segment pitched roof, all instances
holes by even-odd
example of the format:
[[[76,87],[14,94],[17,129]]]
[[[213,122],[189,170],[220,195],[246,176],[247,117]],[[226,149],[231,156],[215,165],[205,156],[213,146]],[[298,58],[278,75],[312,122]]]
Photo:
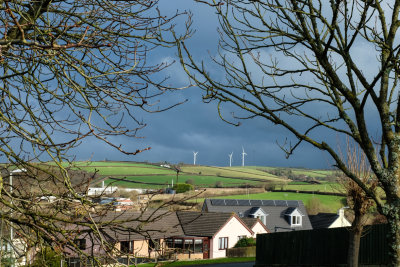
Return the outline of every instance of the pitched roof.
[[[260,223],[265,229],[268,233],[269,232],[271,231],[262,223],[260,219],[256,218],[245,217],[243,218],[239,218],[251,229],[257,224],[255,223]]]
[[[166,210],[147,210],[143,212],[137,211],[131,211],[118,212],[109,212],[103,216],[94,218],[103,225],[102,230],[107,236],[115,240],[121,241],[149,239],[150,238],[155,239],[164,238],[177,235],[184,235],[175,212],[171,212]]]
[[[329,228],[329,226],[333,224],[335,220],[339,219],[339,215],[335,213],[319,213],[316,215],[309,215],[310,220],[313,228],[315,229],[324,228]]]
[[[248,217],[252,208],[259,207],[268,215],[266,219],[266,227],[272,232],[277,232],[297,230],[309,230],[313,228],[307,214],[306,210],[302,201],[268,200],[243,200],[221,199],[205,199],[203,206],[203,211],[216,212],[234,212],[237,214],[241,213],[244,217]],[[291,227],[289,219],[286,215],[288,211],[293,211],[296,207],[302,215],[302,226]]]
[[[202,236],[211,237],[215,235],[232,217],[236,217],[250,232],[252,232],[250,228],[243,222],[233,213],[224,213],[220,212],[216,213],[212,212],[198,212],[182,211],[178,211],[177,215],[180,222],[185,235],[198,236]]]

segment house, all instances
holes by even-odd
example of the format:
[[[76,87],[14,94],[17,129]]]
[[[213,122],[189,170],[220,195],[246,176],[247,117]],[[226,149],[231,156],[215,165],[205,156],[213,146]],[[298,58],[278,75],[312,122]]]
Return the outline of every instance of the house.
[[[170,258],[179,260],[186,259],[197,259],[220,258],[226,256],[226,249],[231,248],[243,237],[253,237],[258,233],[267,233],[268,231],[259,219],[251,218],[245,222],[235,213],[212,213],[184,211],[172,212],[164,210],[147,210],[143,212],[127,210],[119,212],[115,211],[106,213],[94,219],[98,224],[99,233],[95,234],[88,229],[79,229],[79,234],[75,238],[74,242],[82,252],[98,259],[103,263],[110,263],[110,254],[120,262],[126,264],[135,258],[161,258],[166,259]],[[68,250],[68,264],[75,266],[80,261],[78,253]],[[99,239],[99,235],[106,241],[107,245]]]
[[[344,209],[342,208],[338,210],[337,214],[333,213],[319,213],[316,215],[309,215],[309,216],[313,229],[328,228],[347,227],[351,226],[351,224],[346,218],[344,215]]]
[[[165,210],[148,210],[143,212],[137,211],[126,210],[124,211],[114,211],[92,218],[97,223],[98,233],[93,233],[90,229],[78,228],[76,232],[81,233],[74,238],[74,242],[82,253],[78,253],[70,249],[66,249],[66,253],[68,258],[68,264],[74,266],[79,266],[81,261],[79,254],[85,254],[92,258],[96,258],[103,263],[109,263],[112,257],[116,259],[120,262],[127,264],[130,259],[138,257],[141,258],[157,258],[165,254],[165,239],[172,236],[179,236],[184,234],[177,217],[176,213]]]
[[[203,212],[234,212],[241,218],[258,218],[266,227],[271,232],[295,231],[299,230],[308,230],[313,229],[304,205],[302,201],[292,200],[246,200],[224,199],[205,199],[202,209]]]
[[[180,248],[183,243],[184,253],[179,255],[178,254],[178,259],[201,259],[226,257],[226,249],[231,248],[243,237],[250,237],[254,236],[254,232],[234,213],[218,213],[179,211],[177,213],[179,221],[184,233],[184,236],[176,236],[168,240],[170,246],[177,248],[176,241],[179,240],[178,245]],[[190,244],[194,244],[193,255],[185,248],[190,248]],[[196,249],[196,241],[200,246],[200,240],[202,240],[203,245]]]

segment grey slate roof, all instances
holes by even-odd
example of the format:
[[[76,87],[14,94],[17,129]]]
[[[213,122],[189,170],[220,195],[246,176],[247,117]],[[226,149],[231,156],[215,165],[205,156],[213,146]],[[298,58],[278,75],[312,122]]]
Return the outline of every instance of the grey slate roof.
[[[104,216],[95,218],[95,220],[101,222],[102,226],[102,230],[106,235],[112,239],[120,241],[137,240],[149,239],[150,238],[154,239],[165,238],[178,235],[183,235],[183,231],[176,214],[177,213],[164,210],[160,210],[154,211],[148,210],[144,212],[133,211],[115,212],[109,212]],[[107,222],[113,222],[111,225],[107,226]]]
[[[335,220],[339,218],[339,215],[335,213],[319,213],[316,215],[309,215],[310,220],[314,229],[325,228],[329,228],[329,227]]]
[[[213,212],[200,212],[182,211],[178,211],[177,215],[180,222],[185,235],[192,236],[197,236],[212,237],[235,215],[231,211],[230,213],[222,212],[215,213]]]
[[[306,210],[302,201],[267,200],[245,200],[205,199],[202,211],[215,212],[232,212],[243,214],[243,217],[249,217],[250,211],[255,207],[260,207],[268,215],[266,218],[266,227],[272,232],[278,232],[298,230],[309,230],[313,228],[307,214]],[[290,211],[291,212],[296,208],[305,216],[302,216],[302,226],[291,227],[288,216],[284,216]]]

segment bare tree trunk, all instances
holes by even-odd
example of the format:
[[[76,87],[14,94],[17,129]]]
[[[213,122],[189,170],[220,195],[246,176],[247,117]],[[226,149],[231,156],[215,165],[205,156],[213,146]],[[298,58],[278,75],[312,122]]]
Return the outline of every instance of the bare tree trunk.
[[[349,240],[348,255],[347,262],[349,267],[358,267],[359,259],[359,252],[361,235],[363,230],[363,224],[362,220],[364,216],[362,216],[356,215],[351,228]]]
[[[400,266],[400,225],[399,212],[400,208],[392,204],[391,209],[387,215],[386,215],[388,223],[389,228],[389,232],[387,237],[387,241],[389,245],[389,261],[388,266]]]

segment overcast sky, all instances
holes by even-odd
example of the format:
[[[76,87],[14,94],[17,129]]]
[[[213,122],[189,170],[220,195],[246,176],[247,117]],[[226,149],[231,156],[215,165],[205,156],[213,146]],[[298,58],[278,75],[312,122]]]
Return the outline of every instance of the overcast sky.
[[[228,154],[233,152],[233,165],[241,165],[242,146],[247,154],[244,165],[280,166],[316,168],[332,168],[333,160],[325,153],[306,144],[301,145],[290,158],[286,160],[285,155],[278,145],[284,143],[286,139],[293,142],[295,138],[282,128],[274,125],[263,119],[256,119],[244,121],[239,127],[232,126],[219,119],[215,103],[207,104],[202,102],[202,91],[195,87],[191,87],[182,91],[171,93],[160,98],[161,104],[166,105],[188,99],[186,103],[165,112],[153,114],[145,114],[139,113],[138,117],[149,125],[138,134],[144,138],[138,139],[120,137],[114,142],[124,144],[127,149],[135,150],[151,146],[150,150],[135,156],[125,156],[103,144],[89,140],[85,141],[79,148],[77,155],[77,160],[124,160],[158,162],[163,161],[174,163],[193,163],[193,151],[197,152],[197,164],[208,165],[227,166],[229,162]],[[187,42],[196,57],[205,60],[209,57],[208,52],[212,55],[217,46],[218,37],[217,32],[218,21],[213,11],[210,7],[187,0],[160,0],[160,10],[166,14],[171,14],[177,10],[191,10],[193,14],[193,27],[196,31],[192,38]],[[175,64],[164,73],[171,76],[169,83],[174,86],[186,85],[188,81],[179,64]],[[152,55],[151,60],[156,61],[171,61],[176,59],[176,49],[162,51]],[[337,136],[323,132],[316,132],[328,140],[334,140]],[[178,21],[178,30],[182,25],[182,21]],[[224,110],[225,115],[231,110]],[[322,113],[324,106],[315,108],[320,108]]]

